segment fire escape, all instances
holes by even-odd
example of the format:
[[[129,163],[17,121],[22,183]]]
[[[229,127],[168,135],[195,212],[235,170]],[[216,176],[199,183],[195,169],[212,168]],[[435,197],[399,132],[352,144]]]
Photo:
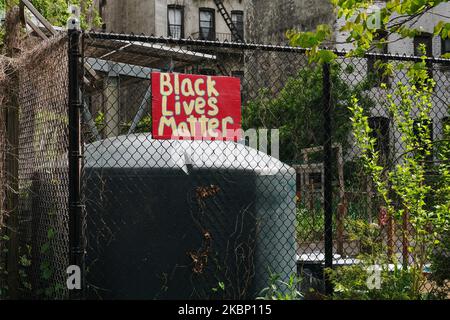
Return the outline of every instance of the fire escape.
[[[232,19],[225,7],[222,0],[214,0],[214,2],[219,11],[227,25],[230,30],[233,37],[234,41],[241,42],[243,41],[242,37],[232,20]]]
[[[219,12],[222,16],[229,29],[231,32],[233,41],[239,42],[243,42],[243,40],[242,36],[239,32],[230,15],[226,9],[224,5],[222,0],[214,0],[214,2]],[[217,63],[217,67],[221,74],[224,75],[230,75],[230,74],[226,69],[224,65],[220,63]]]

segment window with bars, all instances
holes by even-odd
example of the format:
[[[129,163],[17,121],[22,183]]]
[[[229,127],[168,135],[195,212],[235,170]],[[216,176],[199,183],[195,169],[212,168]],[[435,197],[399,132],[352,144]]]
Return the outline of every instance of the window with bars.
[[[427,33],[421,33],[421,34],[414,37],[414,55],[417,56],[422,56],[424,52],[421,52],[420,47],[423,43],[424,47],[425,45],[426,55],[430,57],[433,55],[432,36],[431,34]]]
[[[450,37],[445,38],[447,39],[441,39],[441,53],[444,54],[450,53]]]
[[[244,40],[244,12],[242,11],[232,11],[231,14],[232,21],[238,32],[239,36],[242,41]],[[235,39],[235,37],[233,37],[233,41],[237,41],[240,39]]]
[[[169,5],[168,8],[168,36],[177,39],[183,38],[184,36],[184,10],[183,6],[175,5]]]
[[[4,24],[5,20],[5,13],[4,9],[0,8],[0,26]]]
[[[433,57],[433,35],[428,33],[421,33],[421,34],[414,37],[414,55],[417,56],[423,56],[423,52],[421,50],[421,45],[425,45],[425,55],[429,57]],[[428,74],[431,79],[433,76],[433,68],[431,63],[427,63]]]
[[[371,130],[371,137],[375,139],[375,150],[379,152],[380,160],[385,163],[389,160],[390,152],[390,120],[385,117],[370,117],[369,120],[369,126]]]
[[[200,37],[198,37],[202,40],[215,40],[216,35],[215,26],[215,10],[210,8],[200,8],[199,13],[199,33]]]

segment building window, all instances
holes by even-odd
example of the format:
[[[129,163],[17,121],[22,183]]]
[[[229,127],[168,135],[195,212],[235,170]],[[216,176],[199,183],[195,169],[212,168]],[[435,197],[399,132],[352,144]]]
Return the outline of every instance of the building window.
[[[177,39],[183,38],[184,36],[184,9],[182,6],[176,5],[171,5],[169,6],[168,7],[168,36]]]
[[[450,37],[445,38],[447,39],[442,39],[441,50],[443,55],[444,54],[450,53]]]
[[[420,48],[421,48],[422,43],[425,47],[426,53],[425,51],[426,56],[431,57],[433,56],[433,49],[432,42],[433,36],[427,33],[423,33],[413,38],[415,39],[414,40],[414,55],[417,56],[423,56],[423,53]],[[427,62],[428,75],[431,79],[433,76],[433,66],[431,62]]]
[[[433,54],[432,39],[432,35],[427,33],[422,33],[419,35],[414,37],[414,55],[417,56],[422,56],[423,52],[419,49],[422,44],[425,46],[426,53],[426,57],[427,56],[431,57]]]
[[[232,21],[237,30],[240,39],[235,39],[233,36],[233,41],[245,40],[244,39],[244,15],[243,11],[232,11],[231,13]]]
[[[5,13],[4,9],[1,9],[0,7],[0,26],[4,24],[5,20]]]
[[[389,159],[390,153],[390,148],[389,144],[390,140],[389,133],[390,135],[390,120],[385,117],[370,117],[369,120],[369,126],[371,130],[371,137],[375,139],[375,150],[379,152],[380,159],[383,163],[387,163]]]
[[[202,40],[215,40],[216,35],[215,28],[215,10],[213,9],[205,8],[201,8],[199,12],[199,33],[200,37],[198,37]]]
[[[368,57],[368,71],[369,79],[373,81],[374,86],[379,86],[383,83],[389,85],[389,77],[386,73],[386,68],[385,63],[387,62],[383,59],[378,59],[374,57]],[[370,52],[378,54],[388,54],[388,47],[386,43],[388,35],[386,31],[382,30],[378,30],[374,37],[374,46]]]

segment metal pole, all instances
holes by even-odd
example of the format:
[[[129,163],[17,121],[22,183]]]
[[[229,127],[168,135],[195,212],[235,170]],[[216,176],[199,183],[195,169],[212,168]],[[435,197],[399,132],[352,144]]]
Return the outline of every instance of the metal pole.
[[[151,43],[161,43],[177,45],[190,46],[216,47],[218,45],[217,41],[186,39],[178,39],[166,37],[139,35],[96,32],[90,31],[85,33],[92,39],[119,40],[128,42]],[[255,43],[229,42],[220,43],[220,47],[225,48],[233,48],[243,50],[255,50],[277,52],[290,52],[305,53],[310,51],[310,49],[289,46],[287,45],[263,45]],[[363,58],[372,58],[382,60],[386,60],[407,61],[418,62],[422,61],[422,57],[401,55],[397,55],[378,53],[365,53]],[[431,57],[426,57],[425,61],[434,63],[438,63],[442,65],[450,65],[450,59]],[[333,53],[340,57],[346,57],[348,53],[345,51],[333,50]]]
[[[81,201],[81,175],[82,161],[81,138],[81,113],[83,106],[80,95],[80,60],[81,56],[79,47],[80,43],[80,31],[75,29],[68,30],[69,44],[68,60],[69,78],[69,108],[68,112],[69,120],[69,148],[68,152],[69,170],[69,259],[70,265],[74,265],[79,267],[81,271],[81,288],[83,288],[84,276],[84,256],[85,254],[83,232],[83,211]],[[80,299],[83,297],[82,290],[70,290],[70,297],[73,299]]]
[[[330,269],[333,265],[333,257],[332,212],[332,135],[331,114],[332,110],[331,95],[331,81],[330,64],[326,63],[323,66],[323,108],[324,130],[324,211],[324,222],[325,244],[325,268]],[[333,291],[332,284],[329,278],[328,273],[325,276],[325,290],[327,295],[331,295]]]
[[[149,101],[151,101],[151,96],[152,98],[151,91],[151,85],[150,83],[143,99],[144,100],[142,100],[137,113],[133,120],[132,124],[128,132],[128,136],[129,135],[133,134],[137,127],[139,123],[143,118],[145,114]]]

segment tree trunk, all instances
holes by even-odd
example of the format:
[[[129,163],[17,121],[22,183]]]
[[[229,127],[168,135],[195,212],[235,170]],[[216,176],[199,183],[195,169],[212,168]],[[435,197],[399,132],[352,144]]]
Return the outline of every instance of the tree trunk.
[[[6,195],[6,210],[8,217],[6,222],[9,232],[9,245],[7,262],[9,295],[11,299],[18,299],[18,295],[19,281],[18,277],[19,243],[18,233],[19,229],[18,210],[18,137],[19,131],[18,122],[18,110],[19,106],[18,97],[18,84],[19,80],[17,70],[15,70],[9,77],[7,88],[5,88],[6,94],[6,105],[5,112],[7,145],[6,152],[6,182],[7,186]],[[6,33],[5,38],[5,51],[7,56],[12,58],[17,57],[20,53],[20,34],[21,26],[20,11],[18,7],[14,7],[6,14],[5,29]]]

